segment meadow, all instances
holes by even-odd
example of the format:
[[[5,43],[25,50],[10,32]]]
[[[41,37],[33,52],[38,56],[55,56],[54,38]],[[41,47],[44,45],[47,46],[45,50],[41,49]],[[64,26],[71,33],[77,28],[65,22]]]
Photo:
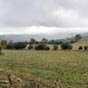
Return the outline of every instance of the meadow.
[[[8,72],[15,74],[22,78],[26,81],[29,82],[29,80],[32,80],[36,82],[40,82],[44,85],[48,86],[48,88],[53,88],[53,85],[56,79],[57,80],[61,83],[62,88],[87,88],[88,86],[88,52],[78,51],[61,51],[63,50],[57,51],[35,51],[21,50],[15,51],[17,50],[3,50],[4,55],[0,56],[0,68],[2,68],[8,70]],[[30,83],[26,84],[29,85],[29,84]]]
[[[78,42],[71,45],[73,45],[73,50],[61,50],[59,45],[59,50],[55,51],[51,49],[53,49],[53,46],[51,45],[47,45],[49,46],[51,50],[47,51],[43,51],[29,50],[2,50],[2,55],[0,57],[0,68],[5,69],[8,74],[13,74],[19,77],[24,80],[24,81],[26,85],[24,88],[38,88],[34,86],[37,84],[40,84],[47,87],[42,87],[45,88],[58,88],[60,87],[55,87],[55,83],[56,81],[60,83],[61,87],[62,88],[88,88],[88,52],[86,51],[80,51],[78,50],[79,46],[84,46],[88,44],[88,39],[83,39]],[[30,87],[31,86],[33,87]]]

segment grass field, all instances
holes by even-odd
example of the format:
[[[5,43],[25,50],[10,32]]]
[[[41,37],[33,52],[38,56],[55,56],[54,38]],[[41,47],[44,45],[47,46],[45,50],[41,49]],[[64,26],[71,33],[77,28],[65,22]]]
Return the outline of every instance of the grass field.
[[[0,68],[3,68],[10,71],[11,72],[25,79],[26,79],[26,81],[31,79],[37,81],[41,80],[40,81],[45,85],[47,85],[50,87],[48,88],[52,88],[53,84],[54,84],[55,80],[59,80],[61,82],[62,88],[87,88],[88,86],[88,52],[76,51],[32,51],[22,50],[24,51],[18,50],[20,51],[12,50],[5,50],[3,51],[4,55],[0,56]]]

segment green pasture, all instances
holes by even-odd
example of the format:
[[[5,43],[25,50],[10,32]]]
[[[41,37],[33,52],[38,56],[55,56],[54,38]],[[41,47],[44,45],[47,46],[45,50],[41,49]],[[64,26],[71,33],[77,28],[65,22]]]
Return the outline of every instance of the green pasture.
[[[7,69],[5,70],[9,72],[17,75],[25,80],[29,82],[28,80],[33,80],[38,81],[40,80],[44,85],[48,85],[50,87],[48,88],[53,88],[53,85],[56,79],[57,80],[61,82],[62,88],[87,88],[88,86],[88,52],[78,51],[65,51],[61,50],[55,51],[37,51],[21,50],[4,50],[2,51],[3,55],[1,56],[0,57],[0,68]]]

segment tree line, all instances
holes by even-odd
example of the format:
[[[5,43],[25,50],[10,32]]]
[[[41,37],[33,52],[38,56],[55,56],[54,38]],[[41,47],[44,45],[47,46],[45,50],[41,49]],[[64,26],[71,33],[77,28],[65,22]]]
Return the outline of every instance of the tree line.
[[[16,49],[17,50],[22,49],[26,49],[26,48],[28,44],[28,50],[50,50],[50,47],[46,45],[49,44],[53,44],[53,50],[58,50],[59,47],[57,46],[60,45],[61,47],[61,49],[66,50],[68,49],[69,50],[73,49],[73,46],[70,44],[76,42],[80,40],[82,38],[80,34],[78,34],[74,37],[69,39],[71,40],[69,42],[65,40],[61,40],[55,41],[57,40],[52,40],[48,41],[48,39],[44,38],[43,37],[41,41],[36,41],[36,39],[32,38],[31,38],[29,42],[25,41],[26,42],[14,42],[12,41],[8,42],[5,40],[1,40],[0,43],[0,52],[1,50],[2,49]],[[80,45],[79,49],[80,51],[82,47]],[[86,47],[85,48],[86,50]]]

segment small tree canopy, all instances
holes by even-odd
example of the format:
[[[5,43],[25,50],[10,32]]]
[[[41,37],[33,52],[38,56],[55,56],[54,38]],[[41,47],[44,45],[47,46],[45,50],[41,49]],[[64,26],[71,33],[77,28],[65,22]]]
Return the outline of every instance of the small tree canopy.
[[[75,36],[75,40],[78,41],[82,38],[80,34],[78,34]]]

